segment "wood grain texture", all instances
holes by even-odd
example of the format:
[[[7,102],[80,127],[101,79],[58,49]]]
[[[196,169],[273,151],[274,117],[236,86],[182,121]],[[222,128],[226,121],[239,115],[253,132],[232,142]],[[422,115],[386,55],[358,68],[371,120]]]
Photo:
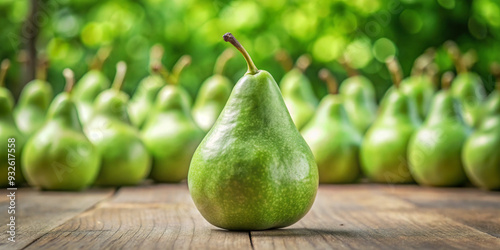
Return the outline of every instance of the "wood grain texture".
[[[0,195],[2,199],[0,202],[0,213],[2,213],[2,222],[0,229],[3,235],[0,242],[0,249],[19,249],[24,247],[51,230],[85,211],[98,203],[113,195],[115,189],[94,189],[83,192],[56,192],[40,191],[30,188],[21,188],[16,191],[16,242],[14,243],[7,241],[7,222],[9,224],[7,211],[9,206],[8,200],[4,199],[7,194],[7,190],[1,190]]]
[[[25,201],[24,211],[35,214],[23,221],[33,221],[29,231],[21,230],[25,237],[40,228],[40,233],[35,237],[26,237],[27,249],[73,249],[77,248],[92,249],[100,248],[111,249],[317,249],[353,248],[358,249],[420,249],[424,248],[489,249],[500,249],[500,192],[487,192],[472,188],[433,188],[410,185],[387,185],[369,184],[347,185],[321,185],[312,210],[302,220],[288,228],[277,230],[246,232],[231,232],[219,229],[206,222],[196,209],[190,197],[185,183],[120,188],[115,194],[89,209],[74,210],[72,215],[56,222],[52,221],[53,216],[62,213],[54,206],[40,210],[41,202],[48,198],[39,198],[33,203]],[[77,193],[80,197],[72,193],[56,193],[60,202],[78,203],[82,199],[91,200],[83,193]],[[27,190],[24,195],[50,197],[54,194]],[[47,221],[54,224],[49,227],[45,225]]]
[[[49,232],[28,247],[28,249],[66,249],[87,248],[94,249],[101,248],[124,249],[186,249],[190,248],[199,249],[207,248],[220,249],[251,249],[249,234],[245,232],[230,232],[218,229],[208,224],[201,216],[194,206],[185,184],[177,185],[160,185],[120,189],[114,198],[101,204],[94,209],[86,212]]]
[[[454,216],[444,216],[442,212],[451,211],[451,207],[468,207],[477,205],[470,204],[471,200],[465,199],[464,204],[458,204],[454,202],[457,198],[445,191],[440,193],[439,205],[427,207],[418,205],[437,203],[435,196],[426,192],[434,193],[435,189],[422,189],[412,186],[385,186],[372,184],[361,186],[322,186],[319,190],[316,201],[310,213],[298,223],[286,229],[251,233],[253,246],[257,249],[319,249],[344,248],[367,249],[426,249],[430,248],[485,249],[500,249],[500,238],[496,237],[494,233],[486,233],[460,220],[454,220]],[[487,198],[493,198],[492,202],[487,204],[497,207],[496,214],[500,211],[499,195],[495,193],[489,193]],[[491,222],[489,229],[493,230],[499,226],[499,222]],[[421,197],[420,203],[412,199],[403,199],[399,197],[415,197]],[[484,224],[472,218],[473,223]],[[436,211],[436,206],[442,209]],[[421,196],[420,191],[426,193]],[[471,193],[481,192],[476,190]],[[428,195],[430,200],[425,200]]]

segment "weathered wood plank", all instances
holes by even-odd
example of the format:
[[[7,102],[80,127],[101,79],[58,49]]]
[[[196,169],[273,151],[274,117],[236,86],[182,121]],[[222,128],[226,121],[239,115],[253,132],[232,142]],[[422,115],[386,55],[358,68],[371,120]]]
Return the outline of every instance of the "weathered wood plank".
[[[114,189],[94,189],[83,192],[50,192],[46,191],[42,192],[31,188],[21,188],[16,191],[16,242],[14,243],[7,241],[7,219],[3,220],[0,226],[0,230],[4,236],[0,242],[0,249],[19,249],[26,246],[49,231],[75,216],[90,208],[99,202],[113,196]],[[0,200],[0,211],[3,215],[0,217],[5,218],[11,217],[6,213],[9,206],[9,201],[5,199]],[[8,192],[4,190],[0,192],[0,196],[5,198]]]
[[[390,249],[413,248],[459,248],[474,249],[478,248],[497,249],[500,245],[499,239],[456,221],[439,213],[433,208],[420,207],[414,203],[391,195],[399,192],[400,187],[394,187],[375,185],[361,185],[355,186],[348,185],[344,186],[321,186],[315,203],[309,214],[298,223],[286,229],[256,232],[251,233],[252,242],[255,249],[310,249],[347,248],[370,249],[375,248]],[[419,189],[411,186],[401,186],[401,188],[411,190],[411,192],[400,192],[412,197],[416,194],[418,196]],[[423,191],[432,193],[431,189]],[[440,196],[447,197],[445,192]]]
[[[196,249],[203,248],[226,249],[251,249],[249,234],[245,232],[230,232],[218,229],[210,225],[204,220],[196,209],[189,195],[186,184],[162,185],[122,188],[110,201],[102,203],[94,209],[86,212],[78,216],[49,232],[28,247],[28,249],[35,249],[44,248],[49,249],[102,248],[125,249],[183,249],[192,248]]]

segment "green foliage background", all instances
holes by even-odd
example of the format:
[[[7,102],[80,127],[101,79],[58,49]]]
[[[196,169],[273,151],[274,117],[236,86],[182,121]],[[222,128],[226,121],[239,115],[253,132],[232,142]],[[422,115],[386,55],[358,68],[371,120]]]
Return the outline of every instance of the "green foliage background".
[[[457,42],[463,51],[472,48],[477,49],[479,60],[473,69],[483,77],[488,92],[493,89],[493,79],[489,72],[489,65],[494,61],[500,61],[500,0],[475,0],[471,1],[453,0],[321,0],[317,1],[297,0],[260,0],[254,1],[199,0],[44,0],[40,6],[41,14],[34,20],[41,30],[37,46],[40,52],[47,55],[50,60],[49,80],[57,93],[63,89],[62,69],[66,67],[73,68],[78,78],[88,70],[88,63],[99,47],[112,44],[113,51],[103,70],[112,79],[116,62],[123,59],[130,65],[124,89],[132,94],[138,82],[149,73],[148,64],[149,49],[155,42],[165,45],[164,65],[171,67],[182,54],[190,54],[193,58],[193,63],[182,76],[181,82],[194,97],[202,81],[212,74],[214,60],[228,45],[223,42],[222,35],[230,30],[248,50],[258,67],[270,71],[278,82],[285,72],[273,59],[274,53],[281,48],[288,50],[294,58],[304,53],[310,53],[314,61],[307,73],[311,78],[318,96],[326,95],[326,88],[318,81],[316,74],[321,67],[331,68],[340,81],[347,76],[336,60],[344,53],[362,73],[368,76],[376,85],[379,99],[390,83],[389,76],[382,61],[389,55],[396,54],[402,63],[403,71],[408,75],[414,59],[428,47],[440,48],[444,41],[451,39]],[[30,0],[0,0],[0,42],[0,58],[9,58],[15,63],[8,75],[7,85],[18,95],[22,81],[23,71],[16,58],[19,51],[24,48],[29,32],[22,27],[29,10]],[[238,57],[230,61],[226,72],[235,82],[245,71],[244,59]],[[445,53],[439,48],[437,62],[441,71],[452,69],[452,64]]]

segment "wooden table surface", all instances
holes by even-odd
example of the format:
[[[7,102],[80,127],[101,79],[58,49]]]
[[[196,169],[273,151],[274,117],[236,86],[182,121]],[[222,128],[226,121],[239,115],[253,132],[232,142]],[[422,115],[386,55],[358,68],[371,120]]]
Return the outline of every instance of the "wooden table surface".
[[[320,186],[313,208],[301,221],[287,228],[278,230],[243,232],[232,232],[219,229],[206,222],[196,209],[189,195],[187,184],[159,184],[113,189],[93,189],[82,192],[43,192],[29,188],[22,188],[17,191],[16,243],[7,242],[8,204],[6,190],[0,198],[0,210],[2,221],[0,228],[2,233],[0,249],[74,249],[78,248],[147,249],[153,248],[172,249],[202,248],[223,249],[280,249],[381,248],[386,249],[427,248],[500,249],[500,192],[488,192],[473,188],[433,188],[410,185],[383,185],[369,184]]]

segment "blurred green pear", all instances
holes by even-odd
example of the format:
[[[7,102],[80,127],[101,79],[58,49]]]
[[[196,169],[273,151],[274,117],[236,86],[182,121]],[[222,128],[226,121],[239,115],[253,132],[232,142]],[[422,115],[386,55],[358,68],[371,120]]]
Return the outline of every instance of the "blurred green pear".
[[[101,155],[101,166],[99,174],[94,185],[109,186],[113,186],[136,185],[146,178],[150,171],[151,163],[151,158],[145,146],[140,137],[139,132],[131,123],[128,117],[127,111],[128,95],[121,90],[126,70],[126,64],[120,61],[117,65],[117,73],[112,88],[104,91],[97,96],[94,106],[94,113],[85,127],[85,132],[87,136]]]
[[[299,130],[310,120],[314,113],[319,101],[315,95],[309,80],[304,74],[305,71],[311,63],[311,59],[309,55],[302,55],[297,60],[295,67],[286,73],[281,80],[279,86],[281,90],[283,98],[294,123]],[[278,58],[279,60],[283,59]]]
[[[100,162],[99,154],[92,144],[84,135],[75,103],[73,100],[71,91],[74,83],[74,77],[73,72],[69,69],[65,69],[63,73],[67,80],[65,91],[57,95],[50,105],[47,116],[47,121],[28,141],[25,146],[22,157],[22,164],[23,172],[29,185],[46,190],[82,190],[93,184],[99,172]]]
[[[362,136],[350,122],[344,107],[344,98],[337,94],[337,82],[331,73],[326,69],[322,69],[319,74],[321,79],[327,82],[329,94],[322,99],[314,116],[304,127],[300,132],[310,147],[318,166],[320,183],[351,183],[357,180],[360,174],[359,154],[359,150],[362,140]]]
[[[53,97],[53,93],[52,86],[46,81],[47,61],[43,60],[39,65],[37,75],[38,79],[33,80],[26,84],[22,91],[16,107],[14,109],[14,115],[20,131],[25,135],[30,136],[40,128],[45,122],[46,114]]]
[[[217,59],[214,69],[214,75],[210,77],[202,83],[192,111],[193,117],[199,126],[206,132],[212,127],[226,103],[231,92],[232,86],[231,81],[223,75],[224,66],[228,60],[234,56],[234,50],[226,49]]]
[[[91,70],[86,73],[77,83],[72,92],[73,99],[77,107],[80,120],[81,118],[81,122],[84,126],[86,124],[92,115],[93,111],[93,104],[96,98],[99,94],[110,86],[110,82],[101,70],[104,62],[109,56],[111,49],[110,47],[103,47],[98,50],[96,57],[95,57],[91,66]]]
[[[14,119],[12,110],[14,105],[14,99],[11,93],[5,86],[5,79],[7,71],[10,66],[10,62],[8,59],[4,59],[1,64],[0,75],[0,138],[1,142],[0,147],[1,152],[0,157],[0,187],[13,187],[24,182],[24,178],[21,167],[21,159],[23,151],[23,147],[25,142],[25,137],[17,127]],[[15,174],[9,174],[9,172],[13,172]]]
[[[389,70],[392,75],[394,87],[390,92],[386,94],[383,107],[374,123],[368,130],[363,140],[361,147],[361,164],[363,172],[369,179],[375,182],[388,183],[408,183],[413,181],[408,168],[408,159],[407,155],[408,147],[408,143],[411,137],[420,124],[420,121],[414,100],[401,92],[399,88],[402,77],[401,70],[396,58],[392,57],[387,60]]]
[[[463,185],[467,179],[463,167],[461,156],[464,143],[471,131],[471,129],[463,122],[461,111],[460,102],[453,97],[448,89],[453,77],[453,73],[448,72],[443,75],[443,89],[436,94],[432,102],[429,114],[424,123],[416,132],[410,141],[408,149],[408,155],[411,173],[416,182],[422,185],[435,186],[454,186]]]

